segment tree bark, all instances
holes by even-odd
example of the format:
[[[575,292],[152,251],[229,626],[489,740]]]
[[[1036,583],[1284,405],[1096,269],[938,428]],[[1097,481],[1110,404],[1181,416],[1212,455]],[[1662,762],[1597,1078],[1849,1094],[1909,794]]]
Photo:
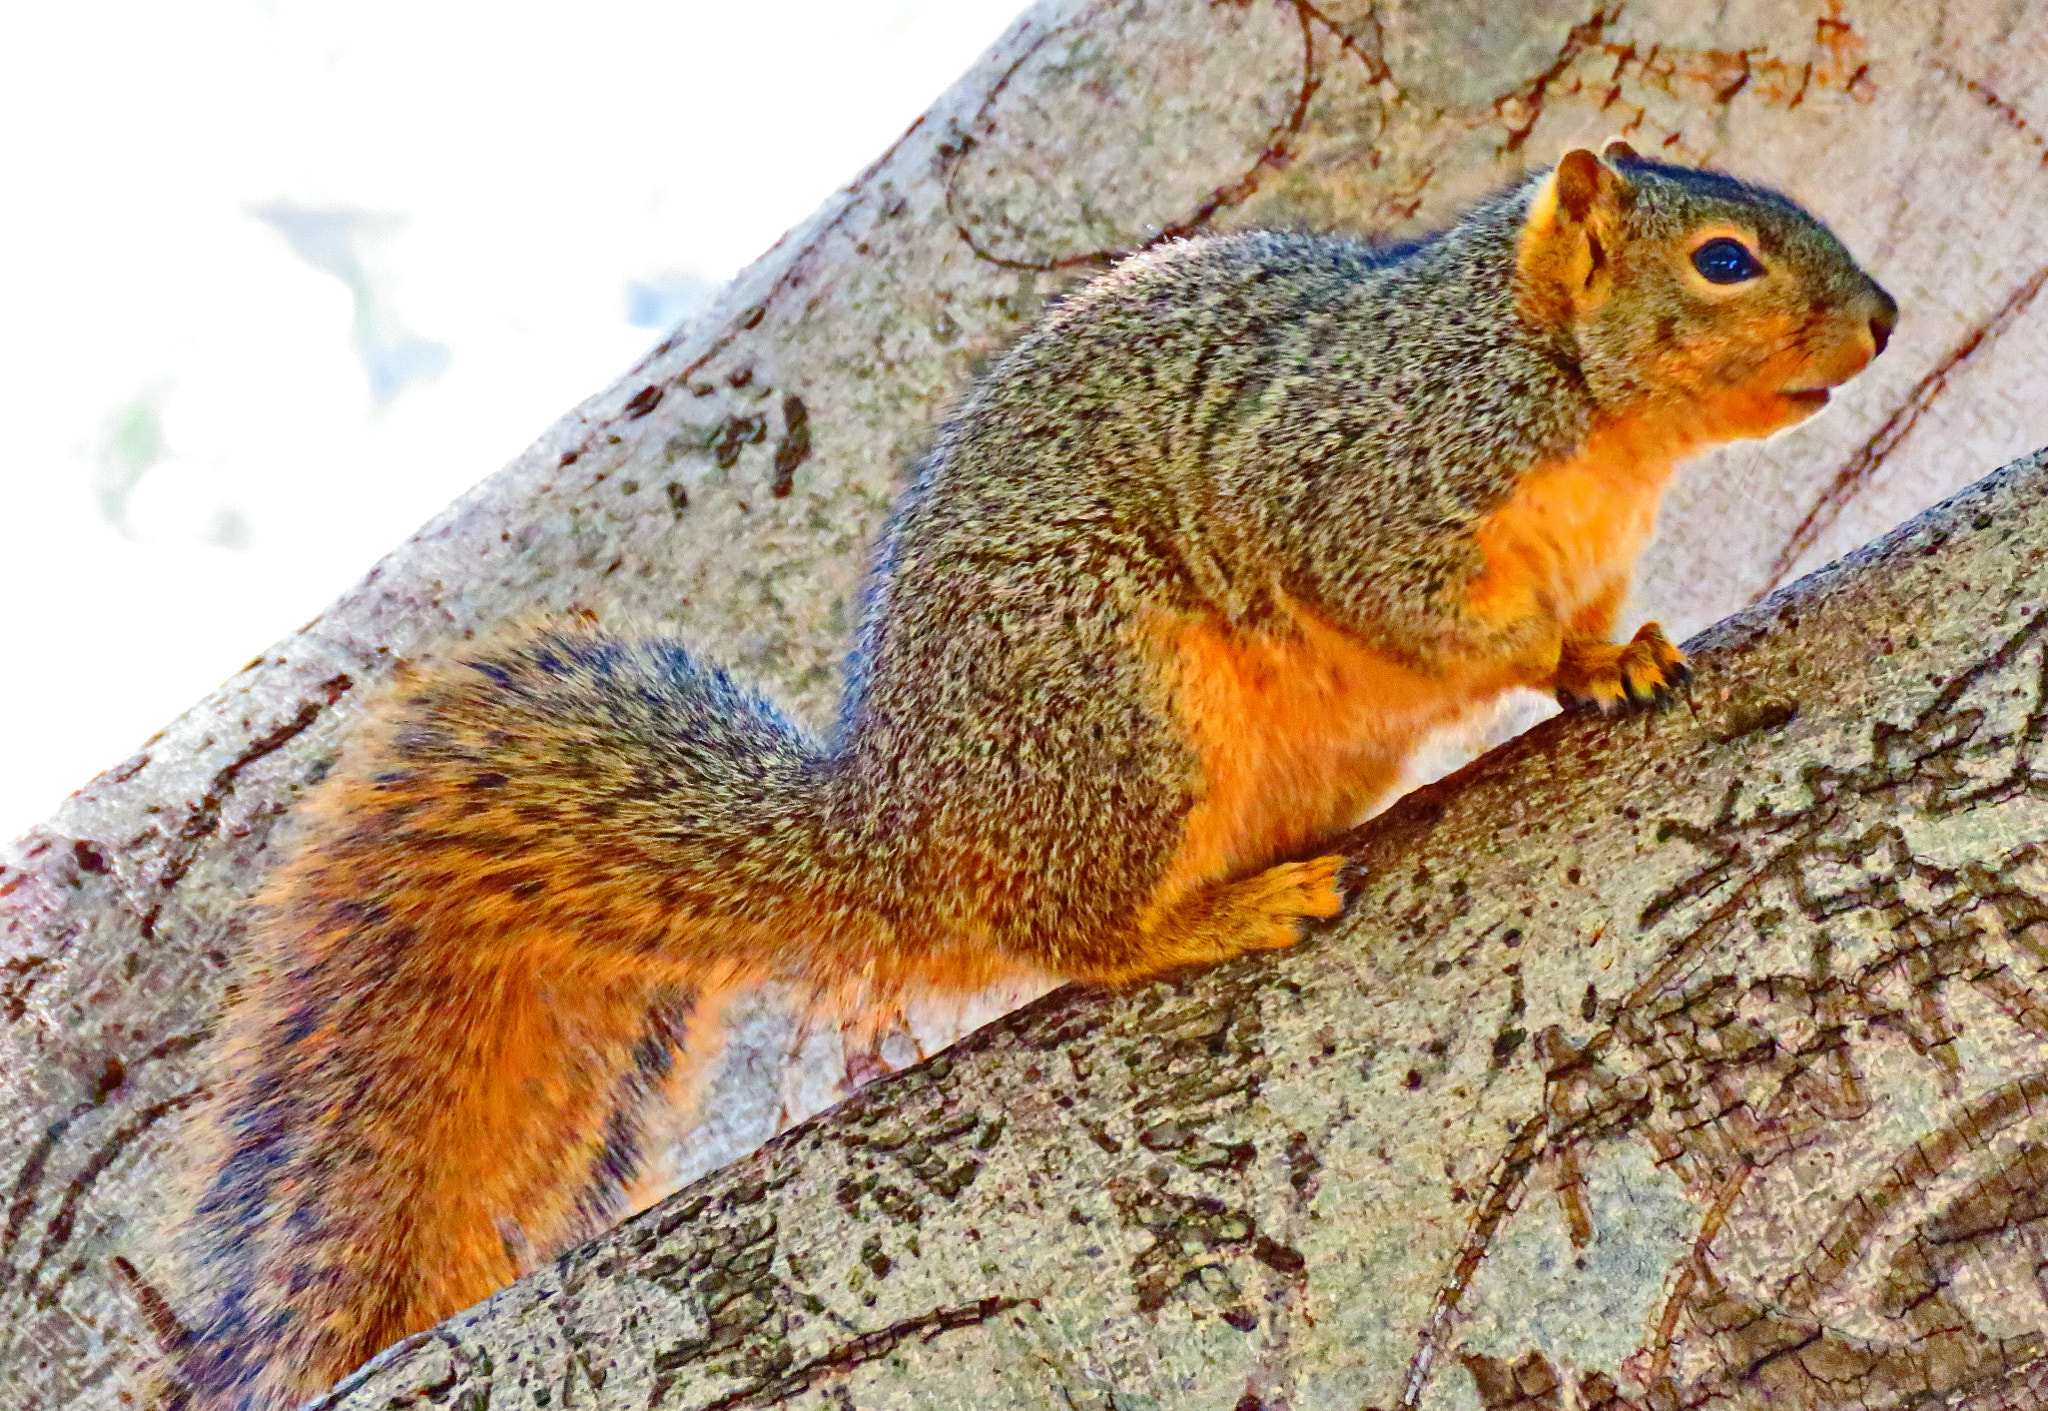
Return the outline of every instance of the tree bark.
[[[1366,875],[1342,922],[1296,949],[1112,996],[1064,989],[780,1138],[474,1310],[412,1340],[321,1406],[350,1411],[435,1405],[694,1408],[927,1407],[1413,1408],[1955,1405],[2039,1405],[2048,1329],[2048,499],[2047,452],[1706,634],[1689,703],[1645,719],[1554,721],[1402,804],[1350,840]]]
[[[514,618],[575,609],[688,637],[816,722],[830,713],[863,559],[905,470],[960,387],[1068,281],[1164,233],[1259,224],[1341,227],[1400,237],[1443,223],[1473,197],[1576,144],[1624,131],[1641,147],[1783,185],[1828,218],[1906,308],[1893,349],[1816,422],[1765,445],[1731,450],[1683,474],[1644,577],[1643,607],[1680,631],[1699,625],[2024,449],[2048,441],[2048,327],[2035,303],[2048,274],[2031,233],[2048,213],[2048,119],[2034,119],[2048,31],[2039,5],[1774,3],[1704,10],[1680,0],[1495,5],[1477,0],[1050,0],[1032,11],[890,152],[636,367],[380,564],[358,588],[86,789],[0,859],[0,1403],[30,1408],[108,1408],[134,1395],[136,1367],[176,1325],[155,1241],[183,1115],[204,1082],[202,1046],[241,941],[240,909],[266,864],[273,827],[391,667]],[[867,1048],[800,1032],[769,997],[741,1015],[710,1123],[670,1156],[673,1179],[717,1165],[878,1072],[937,1046],[977,1016],[930,1015]],[[1346,1234],[1359,1249],[1411,1236],[1381,1222]]]

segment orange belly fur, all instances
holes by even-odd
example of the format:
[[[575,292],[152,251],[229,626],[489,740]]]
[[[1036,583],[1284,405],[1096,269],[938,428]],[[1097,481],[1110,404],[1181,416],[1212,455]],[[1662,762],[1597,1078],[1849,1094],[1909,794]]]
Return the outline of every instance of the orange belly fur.
[[[1373,644],[1304,604],[1288,604],[1285,624],[1248,634],[1211,617],[1162,625],[1177,677],[1177,711],[1201,766],[1198,796],[1184,823],[1181,846],[1152,902],[1159,909],[1205,884],[1248,874],[1303,851],[1362,818],[1395,787],[1404,763],[1425,737],[1515,687],[1552,687],[1564,640],[1608,639],[1637,557],[1654,531],[1658,504],[1675,459],[1714,435],[1693,419],[1680,426],[1646,415],[1603,426],[1572,458],[1530,471],[1510,498],[1479,523],[1474,536],[1485,565],[1467,595],[1467,618],[1450,635],[1458,643],[1424,668]]]

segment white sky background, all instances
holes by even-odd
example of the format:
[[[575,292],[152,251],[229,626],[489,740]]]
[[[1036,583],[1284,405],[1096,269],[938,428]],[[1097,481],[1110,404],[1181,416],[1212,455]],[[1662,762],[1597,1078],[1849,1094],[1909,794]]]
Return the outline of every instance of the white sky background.
[[[572,404],[612,381],[703,293],[720,285],[865,166],[1004,30],[1025,0],[785,0],[775,6],[696,0],[482,4],[482,0],[205,0],[23,6],[9,14],[0,65],[0,600],[10,605],[0,668],[0,840],[17,835],[264,649],[308,620],[446,502],[514,456]]]

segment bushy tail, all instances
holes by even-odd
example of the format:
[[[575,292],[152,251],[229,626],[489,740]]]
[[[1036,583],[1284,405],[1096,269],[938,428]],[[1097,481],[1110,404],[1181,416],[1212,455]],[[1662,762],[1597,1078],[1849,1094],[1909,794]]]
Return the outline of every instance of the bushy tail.
[[[640,1107],[710,1050],[724,996],[771,966],[834,893],[823,870],[818,752],[767,705],[666,642],[621,643],[589,633],[550,632],[405,684],[306,805],[295,852],[262,899],[211,1110],[212,1167],[187,1230],[195,1330],[182,1369],[195,1407],[271,1411],[318,1392],[385,1346],[477,1301],[546,1257],[611,1223],[640,1161]]]

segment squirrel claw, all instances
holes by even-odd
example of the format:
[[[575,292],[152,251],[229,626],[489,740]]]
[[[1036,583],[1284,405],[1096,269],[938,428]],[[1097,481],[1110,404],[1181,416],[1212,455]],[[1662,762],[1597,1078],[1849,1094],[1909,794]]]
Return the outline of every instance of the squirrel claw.
[[[1625,644],[1567,642],[1561,652],[1555,687],[1557,699],[1566,709],[1593,710],[1605,716],[1664,708],[1694,675],[1684,654],[1670,642],[1657,623],[1647,623]]]

